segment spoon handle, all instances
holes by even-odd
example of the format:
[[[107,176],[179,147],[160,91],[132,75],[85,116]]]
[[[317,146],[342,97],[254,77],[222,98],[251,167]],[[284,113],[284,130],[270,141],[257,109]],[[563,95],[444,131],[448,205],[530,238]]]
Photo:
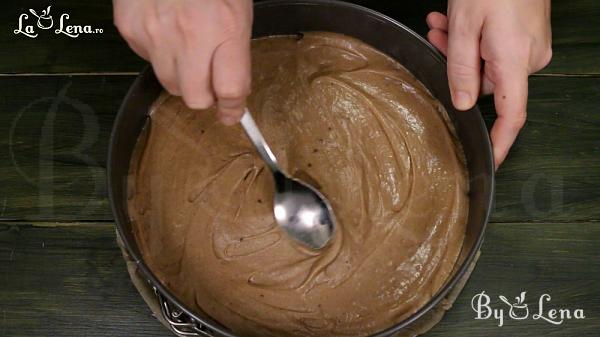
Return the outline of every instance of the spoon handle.
[[[266,142],[263,136],[251,115],[249,110],[245,107],[244,113],[241,119],[241,124],[245,132],[252,142],[260,155],[272,172],[279,172],[280,170],[276,158]]]

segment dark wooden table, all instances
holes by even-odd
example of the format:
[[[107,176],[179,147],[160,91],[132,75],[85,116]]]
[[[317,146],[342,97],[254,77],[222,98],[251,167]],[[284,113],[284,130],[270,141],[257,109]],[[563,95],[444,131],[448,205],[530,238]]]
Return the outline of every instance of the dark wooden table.
[[[112,25],[110,0],[86,1],[66,0],[53,2],[52,12],[57,20],[60,13],[69,13],[71,23],[103,28],[103,33],[72,38],[46,31],[33,38],[13,34],[20,14],[33,7],[39,12],[51,2],[31,1],[4,2],[0,22],[0,336],[169,336],[168,332],[153,317],[129,281],[115,238],[115,230],[107,199],[105,176],[107,144],[113,118],[127,89],[143,64],[126,46]],[[529,119],[515,146],[497,176],[496,202],[479,263],[461,295],[443,320],[426,336],[600,336],[600,2],[596,0],[555,0],[553,4],[554,59],[548,68],[530,78]],[[532,319],[517,321],[506,318],[501,328],[494,319],[476,320],[470,299],[483,291],[492,296],[492,306],[509,310],[498,299],[498,294],[512,299],[523,291],[527,291],[526,301],[536,314],[539,295],[546,293],[552,295],[544,310],[555,308],[583,309],[586,319],[568,320],[560,325]],[[405,23],[423,35],[426,31],[424,17],[430,9],[444,10],[443,1],[359,1]],[[494,118],[494,107],[490,98],[482,98],[479,103],[489,126]]]

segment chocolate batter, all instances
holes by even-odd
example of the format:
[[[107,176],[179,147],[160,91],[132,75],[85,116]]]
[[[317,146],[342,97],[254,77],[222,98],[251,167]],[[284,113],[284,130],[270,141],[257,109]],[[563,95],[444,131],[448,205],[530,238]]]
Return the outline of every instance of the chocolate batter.
[[[191,308],[203,311],[241,336],[363,336],[385,329],[414,313],[430,299],[446,281],[454,267],[463,240],[468,210],[468,186],[464,158],[445,110],[417,80],[397,62],[356,39],[332,33],[308,33],[301,37],[283,36],[253,40],[253,89],[248,105],[285,171],[312,182],[330,199],[339,223],[332,243],[321,251],[309,251],[288,238],[275,222],[272,212],[273,186],[272,177],[239,126],[226,127],[216,120],[213,110],[197,111],[187,109],[180,98],[163,94],[154,105],[134,153],[129,184],[129,212],[143,257],[158,278]]]

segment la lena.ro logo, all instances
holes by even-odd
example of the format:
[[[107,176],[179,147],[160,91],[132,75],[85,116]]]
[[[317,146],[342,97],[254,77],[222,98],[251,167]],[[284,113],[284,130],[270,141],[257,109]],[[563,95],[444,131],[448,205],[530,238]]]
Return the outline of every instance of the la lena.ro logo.
[[[525,302],[526,291],[522,291],[520,296],[515,297],[515,302],[511,303],[505,296],[499,294],[498,298],[507,305],[508,313],[508,317],[513,320],[524,320],[530,318],[533,320],[542,320],[554,325],[560,325],[566,320],[574,319],[579,320],[585,318],[583,309],[577,309],[573,310],[564,308],[548,308],[551,297],[549,294],[542,294],[539,299],[537,308],[532,308],[532,314],[530,317],[530,307]],[[505,308],[494,308],[490,305],[491,299],[484,291],[474,296],[471,301],[471,305],[476,314],[475,320],[486,320],[492,318],[497,320],[499,328],[504,325],[505,315]]]
[[[50,13],[51,9],[51,5],[39,13],[33,9],[29,9],[29,11],[32,16],[26,13],[21,14],[18,19],[18,28],[12,32],[16,35],[22,35],[31,38],[36,38],[38,35],[38,30],[49,30],[53,28],[54,24],[54,19]],[[53,31],[57,35],[62,34],[72,38],[76,38],[82,34],[99,34],[103,33],[103,28],[94,28],[90,25],[71,25],[67,23],[70,18],[70,14],[64,13],[59,16],[58,27]]]

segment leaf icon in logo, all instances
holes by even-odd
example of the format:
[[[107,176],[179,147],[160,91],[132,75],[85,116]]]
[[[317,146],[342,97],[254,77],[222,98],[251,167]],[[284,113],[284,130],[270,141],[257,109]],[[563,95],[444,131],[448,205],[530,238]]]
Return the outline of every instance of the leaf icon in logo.
[[[48,6],[46,10],[42,10],[42,15],[38,16],[41,18],[49,18],[50,10],[51,6]]]
[[[517,304],[522,304],[524,303],[526,291],[525,291],[521,292],[521,293],[519,297],[516,297]]]

